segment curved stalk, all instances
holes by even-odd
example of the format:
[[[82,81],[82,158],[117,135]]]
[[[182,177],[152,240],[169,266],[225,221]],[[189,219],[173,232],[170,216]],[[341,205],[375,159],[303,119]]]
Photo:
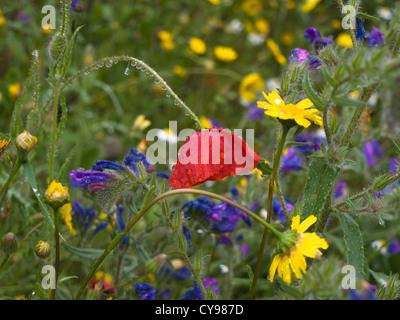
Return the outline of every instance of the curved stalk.
[[[289,131],[291,126],[283,126],[282,132],[276,152],[274,157],[273,162],[272,172],[270,178],[268,191],[267,214],[267,223],[269,223],[272,212],[272,207],[273,191],[276,178],[279,170],[280,164],[280,160],[285,142]],[[255,290],[258,278],[260,272],[261,262],[263,254],[267,236],[267,229],[264,229],[264,231],[259,250],[255,269],[249,297],[250,300],[254,298]]]
[[[225,197],[208,191],[193,189],[178,189],[174,190],[168,191],[154,198],[138,212],[136,216],[132,219],[122,232],[115,237],[100,257],[92,267],[82,283],[80,288],[76,296],[77,301],[80,298],[86,286],[89,281],[93,276],[101,264],[111,251],[116,247],[119,242],[133,227],[148,210],[154,205],[161,200],[168,197],[173,195],[186,194],[196,194],[210,197],[227,203],[244,212],[258,222],[262,224],[265,228],[269,230],[278,238],[282,238],[282,233],[274,228],[274,227],[265,221],[260,217],[251,211],[237,203]]]

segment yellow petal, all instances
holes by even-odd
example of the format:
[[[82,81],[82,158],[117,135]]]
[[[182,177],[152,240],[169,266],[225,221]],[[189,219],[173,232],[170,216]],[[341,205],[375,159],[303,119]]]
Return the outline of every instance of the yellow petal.
[[[297,231],[300,224],[300,215],[296,215],[296,216],[292,218],[292,220],[291,229],[293,230],[296,229]]]
[[[279,265],[281,260],[280,255],[276,254],[270,266],[269,272],[270,276],[270,281],[273,282],[274,276],[276,272],[276,270],[278,266]]]
[[[311,215],[305,219],[300,225],[298,229],[297,228],[298,233],[303,233],[312,225],[317,221],[317,218],[313,215]]]

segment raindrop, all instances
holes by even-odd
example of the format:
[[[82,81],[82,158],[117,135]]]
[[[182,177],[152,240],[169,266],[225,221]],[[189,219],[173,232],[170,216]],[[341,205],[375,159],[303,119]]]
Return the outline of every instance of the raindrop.
[[[127,67],[126,68],[124,72],[125,75],[129,75],[130,71],[129,66]]]
[[[105,66],[108,68],[112,66],[113,61],[111,60],[107,60],[109,61],[105,62]]]
[[[174,105],[178,106],[179,104],[180,103],[176,100],[174,100]]]
[[[169,97],[171,96],[170,92],[166,92],[166,96]]]
[[[138,64],[137,63],[136,61],[131,61],[131,66],[134,67]]]

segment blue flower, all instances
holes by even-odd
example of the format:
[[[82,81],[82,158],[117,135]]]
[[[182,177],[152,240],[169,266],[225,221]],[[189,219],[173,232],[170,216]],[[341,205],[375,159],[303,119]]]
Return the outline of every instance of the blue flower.
[[[147,283],[135,283],[134,286],[135,292],[140,296],[140,300],[154,300],[155,298],[156,290],[154,290],[153,286]]]
[[[361,39],[363,41],[367,40],[366,39],[366,33],[364,28],[362,19],[358,17],[356,19],[356,29],[357,27],[356,38],[357,40]]]
[[[395,254],[400,252],[400,244],[398,240],[396,239],[394,239],[389,245],[387,249],[387,252],[390,254]]]
[[[112,173],[90,170],[79,169],[77,170],[72,170],[69,175],[71,182],[72,188],[80,187],[86,190],[94,191],[104,189],[114,184],[116,180],[120,179],[120,177]]]
[[[191,278],[192,274],[191,270],[186,266],[182,266],[173,271],[172,275],[170,276],[173,278],[183,280]]]
[[[118,205],[116,212],[117,223],[118,227],[118,231],[121,233],[125,228],[125,223],[122,217],[122,214],[125,209],[122,205]],[[127,243],[127,238],[125,235],[122,240],[122,243],[125,244]]]
[[[126,156],[124,162],[126,166],[130,169],[137,175],[138,175],[138,171],[137,166],[141,162],[146,169],[150,164],[149,161],[146,156],[137,151],[136,150],[135,148],[131,148],[129,155]]]
[[[189,289],[186,291],[182,300],[203,300],[205,299],[202,292],[200,288],[196,282],[194,282],[194,284],[193,289]]]
[[[111,161],[103,160],[99,160],[101,161],[97,161],[95,165],[92,166],[92,170],[96,171],[100,171],[102,172],[107,169],[110,170],[119,170],[124,171],[125,169],[123,166]]]
[[[264,110],[260,108],[257,107],[257,104],[253,104],[249,106],[247,110],[247,119],[251,121],[260,119],[263,115],[264,114]]]
[[[280,201],[275,201],[277,200],[273,199],[273,210],[275,214],[277,214],[281,222],[284,223],[286,222],[286,217],[284,213],[283,207]],[[285,201],[286,207],[289,213],[293,210],[295,204],[288,199],[285,199]]]
[[[73,201],[72,208],[71,216],[79,220],[82,224],[84,231],[86,231],[94,218],[96,214],[95,209],[92,207],[84,207],[77,201]]]
[[[369,39],[368,44],[368,45],[373,46],[380,46],[384,45],[385,42],[384,35],[378,28],[374,27],[373,26],[373,30],[365,37]]]
[[[347,186],[346,182],[343,181],[339,181],[337,184],[334,196],[335,198],[339,198],[343,196],[344,192],[343,192],[345,187]]]
[[[309,66],[308,64],[308,66],[312,73],[315,73],[319,71],[319,67],[322,65],[322,61],[321,63],[316,56],[313,56],[308,59]]]

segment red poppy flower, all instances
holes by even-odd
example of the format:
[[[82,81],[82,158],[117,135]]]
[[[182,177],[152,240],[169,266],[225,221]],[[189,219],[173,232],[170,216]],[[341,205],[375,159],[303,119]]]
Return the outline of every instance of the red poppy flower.
[[[229,175],[247,174],[251,173],[261,159],[244,141],[241,137],[235,135],[224,129],[216,127],[210,129],[199,131],[187,138],[187,139],[179,151],[177,163],[173,166],[171,174],[169,178],[169,183],[173,189],[184,188],[189,188],[207,181],[214,180],[219,180]]]

